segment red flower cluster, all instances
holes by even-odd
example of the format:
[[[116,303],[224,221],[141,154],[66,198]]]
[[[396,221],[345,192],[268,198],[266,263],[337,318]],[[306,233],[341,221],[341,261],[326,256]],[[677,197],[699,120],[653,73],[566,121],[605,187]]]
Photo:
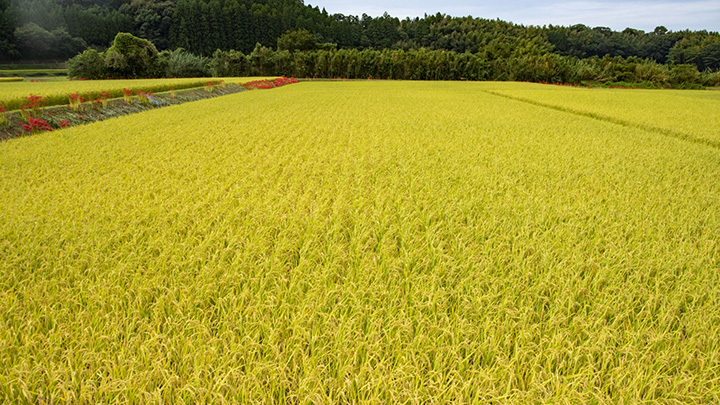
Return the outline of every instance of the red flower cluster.
[[[4,106],[5,105],[0,105],[0,126],[3,127],[8,125],[9,124],[9,120],[5,114],[6,110]]]
[[[281,77],[276,79],[272,82],[275,86],[276,87],[278,87],[290,84],[298,83],[300,81],[294,78],[288,78],[284,76]]]
[[[260,89],[270,89],[274,87],[269,81],[265,80],[255,80],[257,81],[253,81],[242,84],[245,88],[249,90]]]
[[[43,131],[53,131],[53,128],[45,120],[31,117],[28,117],[28,124],[23,125],[23,129],[28,132],[34,132],[32,133]]]
[[[245,88],[249,90],[260,89],[269,89],[299,82],[299,80],[294,78],[288,78],[283,76],[272,81],[265,80],[261,80],[253,81],[242,84]]]
[[[71,125],[67,120],[63,120],[59,122],[59,125],[61,128],[70,127]]]
[[[28,103],[28,104],[22,107],[27,108],[39,108],[44,104],[46,100],[41,97],[43,96],[38,96],[31,94],[27,97]]]
[[[77,93],[73,93],[68,95],[70,103],[68,107],[77,110],[79,109],[84,100],[84,98],[78,94]]]

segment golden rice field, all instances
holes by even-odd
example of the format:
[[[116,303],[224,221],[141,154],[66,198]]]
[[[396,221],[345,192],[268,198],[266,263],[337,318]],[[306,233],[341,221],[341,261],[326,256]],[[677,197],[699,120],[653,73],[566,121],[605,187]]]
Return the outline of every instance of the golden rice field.
[[[25,81],[0,83],[0,105],[4,105],[8,110],[15,109],[28,102],[26,98],[31,94],[44,97],[47,101],[47,106],[68,104],[68,94],[96,93],[106,91],[110,93],[112,97],[121,97],[124,89],[159,92],[167,91],[172,88],[176,90],[197,87],[201,87],[210,81],[217,82],[223,80],[227,83],[243,83],[247,81],[262,79],[254,77],[229,77],[227,78],[187,78],[165,79],[137,79],[105,80],[89,80],[33,82]]]
[[[497,83],[491,91],[495,94],[514,98],[606,120],[623,125],[629,125],[639,128],[709,144],[720,147],[720,92],[701,90],[645,90],[637,89],[630,91],[619,89],[577,88],[536,84]]]
[[[0,403],[205,403],[243,402],[312,403],[538,403],[717,403],[720,397],[720,163],[718,147],[492,94],[493,90],[566,106],[575,89],[529,88],[524,84],[448,82],[312,82],[215,98],[0,143]],[[695,101],[691,93],[615,91],[597,94],[631,106],[636,98],[659,111],[685,95],[708,116],[716,115],[715,100]],[[661,117],[650,123],[679,130],[684,125]],[[693,134],[711,134],[708,121],[696,121]],[[606,108],[602,114],[628,120],[619,109]],[[696,114],[677,104],[679,121]]]

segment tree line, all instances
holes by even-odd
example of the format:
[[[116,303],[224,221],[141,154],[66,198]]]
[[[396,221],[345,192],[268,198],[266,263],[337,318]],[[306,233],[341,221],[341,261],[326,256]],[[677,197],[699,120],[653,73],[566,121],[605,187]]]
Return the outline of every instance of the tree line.
[[[426,49],[338,49],[317,43],[309,31],[299,30],[282,35],[278,40],[276,48],[266,47],[258,43],[249,54],[234,50],[225,51],[218,49],[209,57],[193,54],[183,49],[159,51],[151,42],[126,33],[118,33],[112,46],[103,53],[90,48],[68,61],[69,75],[77,78],[98,79],[120,77],[173,77],[292,76],[302,78],[326,78],[420,80],[508,80],[559,83],[604,83],[653,87],[693,88],[720,85],[720,72],[705,71],[701,73],[692,65],[685,64],[673,65],[660,64],[649,59],[614,57],[609,56],[584,58],[547,53],[503,56],[490,58],[474,53]]]

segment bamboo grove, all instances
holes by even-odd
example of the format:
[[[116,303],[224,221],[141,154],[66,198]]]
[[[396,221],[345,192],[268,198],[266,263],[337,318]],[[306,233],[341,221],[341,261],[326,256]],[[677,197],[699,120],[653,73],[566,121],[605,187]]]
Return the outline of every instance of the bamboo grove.
[[[211,76],[221,77],[242,76],[276,76],[283,75],[304,78],[324,78],[426,80],[519,81],[562,83],[630,83],[644,87],[665,87],[686,88],[720,85],[720,72],[708,71],[701,73],[692,65],[662,65],[652,61],[633,58],[610,57],[581,59],[553,54],[514,54],[492,59],[468,52],[441,51],[422,48],[418,50],[324,49],[299,50],[295,49],[276,50],[259,44],[248,54],[233,50],[227,51],[218,50],[209,58],[194,55],[182,49],[158,52],[155,46],[149,41],[121,33],[116,37],[114,45],[104,54],[90,49],[68,61],[69,75],[76,78],[101,79],[108,77],[188,77]]]

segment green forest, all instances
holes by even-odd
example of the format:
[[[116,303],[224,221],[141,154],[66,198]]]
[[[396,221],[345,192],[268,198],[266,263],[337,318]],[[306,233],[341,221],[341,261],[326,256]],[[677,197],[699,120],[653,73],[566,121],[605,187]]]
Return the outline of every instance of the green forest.
[[[516,80],[566,82],[586,81],[644,83],[655,86],[718,85],[720,65],[720,33],[704,31],[670,31],[660,26],[649,32],[629,28],[618,32],[605,27],[569,26],[525,26],[498,20],[437,14],[402,20],[387,14],[377,17],[333,14],[298,0],[0,0],[0,61],[64,61],[86,50],[85,58],[72,64],[79,76],[101,75],[131,77],[195,74],[212,75],[220,71],[322,77],[369,77],[420,79]],[[152,46],[147,56],[152,67],[129,67],[108,52],[120,31],[147,40]],[[93,71],[78,70],[92,65]]]

